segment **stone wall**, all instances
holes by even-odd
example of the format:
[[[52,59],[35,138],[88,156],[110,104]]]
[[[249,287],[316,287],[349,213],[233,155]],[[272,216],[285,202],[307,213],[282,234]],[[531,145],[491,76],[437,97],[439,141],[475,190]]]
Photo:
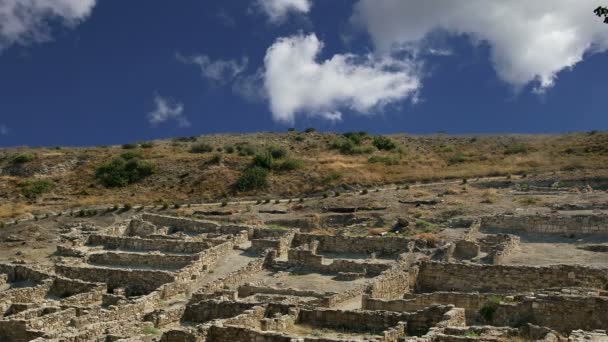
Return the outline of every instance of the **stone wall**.
[[[544,215],[541,214],[537,215],[506,215],[486,216],[481,218],[481,231],[494,231],[520,233],[532,233],[553,234],[568,235],[591,234],[599,234],[603,235],[608,234],[608,215]]]
[[[492,264],[502,264],[505,258],[513,252],[520,244],[520,238],[521,237],[509,234],[498,234],[494,235],[488,235],[478,240],[478,242],[483,252],[487,253],[487,261]]]
[[[135,293],[147,294],[153,291],[162,285],[168,283],[175,281],[175,275],[171,273],[163,271],[145,270],[134,270],[98,267],[85,267],[62,265],[56,265],[55,269],[58,274],[70,278],[80,279],[85,281],[106,283],[110,289],[119,288],[127,286]]]
[[[296,233],[291,246],[295,247],[306,244],[310,245],[313,241],[319,241],[319,246],[317,252],[322,253],[324,252],[369,255],[374,254],[378,256],[395,256],[409,251],[408,243],[413,240],[406,238],[402,238],[394,237],[390,238],[378,237],[359,237],[337,236],[321,235]],[[422,240],[416,243],[423,244]]]
[[[358,273],[369,276],[377,276],[392,266],[389,264],[366,262],[359,262],[351,260],[339,259],[332,259],[332,263],[327,263],[324,257],[315,254],[316,247],[309,248],[308,245],[302,245],[297,248],[293,248],[288,251],[288,264],[293,266],[320,273],[331,274],[335,274],[343,272],[352,273]],[[313,245],[316,246],[316,241]]]
[[[271,254],[264,254],[264,255],[250,262],[244,267],[235,271],[234,271],[223,277],[207,284],[198,292],[202,293],[210,293],[227,288],[235,288],[249,280],[259,272],[262,271],[267,264]],[[193,294],[192,302],[197,300],[197,294]]]
[[[490,294],[467,293],[447,292],[435,292],[423,294],[406,294],[404,299],[388,300],[384,299],[372,298],[368,296],[364,296],[363,301],[363,309],[370,310],[382,310],[400,312],[411,312],[423,309],[432,305],[453,305],[459,308],[465,309],[465,313],[468,320],[474,320],[478,315],[479,311],[492,295]]]
[[[402,299],[404,294],[410,292],[410,273],[406,272],[402,267],[398,265],[391,268],[383,272],[380,276],[375,279],[366,291],[366,295],[373,298],[390,299]]]
[[[196,241],[164,240],[158,239],[145,239],[137,237],[121,237],[105,235],[90,235],[86,243],[91,246],[102,246],[106,249],[114,250],[137,251],[159,251],[169,253],[197,253],[219,244],[215,242],[205,241],[200,242]],[[221,240],[221,243],[226,242]]]
[[[241,314],[245,311],[254,307],[257,304],[240,302],[230,301],[208,300],[198,302],[188,305],[181,319],[182,322],[197,323],[204,323],[216,319],[233,317]]]
[[[591,331],[597,329],[608,330],[608,321],[607,317],[608,309],[608,297],[559,296],[551,295],[537,295],[533,297],[523,297],[520,302],[510,303],[504,303],[499,306],[494,314],[492,323],[496,325],[515,326],[519,325],[523,322],[530,323],[550,328],[566,334],[578,329]]]
[[[538,289],[557,287],[583,287],[599,289],[605,289],[608,285],[608,273],[606,269],[585,267],[576,265],[559,265],[539,267],[529,266],[486,265],[453,263],[423,262],[420,267],[416,283],[417,292],[451,291],[466,292],[478,291],[483,292],[503,292],[526,291]]]
[[[237,234],[244,230],[248,232],[250,237],[253,233],[253,227],[242,225],[221,225],[215,222],[202,220],[198,220],[190,218],[184,218],[161,215],[146,213],[142,214],[142,219],[161,227],[166,226],[170,228],[172,232],[183,231],[181,232],[200,234],[204,233]]]
[[[85,259],[88,263],[96,265],[128,266],[143,267],[149,267],[155,269],[175,270],[185,267],[198,258],[198,255],[177,255],[149,253],[144,254],[134,253],[108,252],[104,252],[102,253],[97,253],[89,254]]]

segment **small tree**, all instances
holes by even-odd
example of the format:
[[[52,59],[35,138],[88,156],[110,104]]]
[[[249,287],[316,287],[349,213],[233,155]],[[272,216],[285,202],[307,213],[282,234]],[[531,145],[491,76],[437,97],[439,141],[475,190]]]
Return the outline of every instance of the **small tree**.
[[[603,22],[607,24],[608,24],[608,8],[603,6],[598,6],[594,11],[595,15],[601,18],[602,17],[604,18]]]

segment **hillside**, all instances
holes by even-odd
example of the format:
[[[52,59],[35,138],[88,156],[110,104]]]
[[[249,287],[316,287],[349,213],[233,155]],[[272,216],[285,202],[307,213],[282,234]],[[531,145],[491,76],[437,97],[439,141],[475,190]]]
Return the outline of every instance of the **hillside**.
[[[382,185],[494,176],[524,175],[529,176],[552,174],[559,178],[608,177],[608,132],[594,132],[557,135],[487,135],[453,136],[441,134],[422,136],[392,135],[380,140],[364,133],[342,134],[307,132],[232,134],[180,138],[122,145],[79,148],[65,147],[23,147],[0,149],[0,218],[17,217],[28,212],[45,212],[101,204],[105,205],[198,203],[233,198],[292,198],[322,194],[326,191],[345,191]],[[149,170],[123,184],[110,184],[99,175],[100,166],[118,158],[124,164],[132,159],[145,165]],[[241,187],[234,185],[251,165],[256,155],[275,156],[266,167],[267,184]]]

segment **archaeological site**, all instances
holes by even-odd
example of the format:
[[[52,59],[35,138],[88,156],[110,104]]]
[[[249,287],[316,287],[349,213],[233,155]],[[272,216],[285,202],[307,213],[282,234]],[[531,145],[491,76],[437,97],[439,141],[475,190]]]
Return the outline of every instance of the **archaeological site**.
[[[510,341],[608,341],[608,197],[605,180],[556,181],[510,176],[387,187],[304,199],[263,200],[176,207],[145,206],[94,213],[67,212],[10,222],[4,226],[3,251],[0,269],[1,297],[0,341],[53,341],[274,342],[331,342],[346,341],[411,342]],[[18,236],[32,227],[51,235],[27,240]],[[472,210],[465,201],[478,201]]]

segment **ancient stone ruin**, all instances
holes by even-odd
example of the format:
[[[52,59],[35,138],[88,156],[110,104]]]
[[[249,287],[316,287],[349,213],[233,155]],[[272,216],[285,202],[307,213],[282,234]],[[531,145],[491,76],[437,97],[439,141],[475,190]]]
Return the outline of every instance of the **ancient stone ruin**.
[[[0,341],[162,341],[166,342],[215,341],[253,342],[428,341],[608,341],[608,272],[604,266],[567,263],[528,265],[518,264],[519,255],[533,248],[534,237],[551,235],[608,236],[607,216],[538,216],[504,215],[475,218],[462,227],[460,236],[439,245],[414,237],[367,236],[363,237],[314,234],[305,229],[255,226],[142,213],[100,230],[77,226],[66,229],[57,248],[58,260],[52,268],[13,263],[0,265],[1,310]],[[572,250],[582,253],[606,253],[601,244],[582,244]]]

